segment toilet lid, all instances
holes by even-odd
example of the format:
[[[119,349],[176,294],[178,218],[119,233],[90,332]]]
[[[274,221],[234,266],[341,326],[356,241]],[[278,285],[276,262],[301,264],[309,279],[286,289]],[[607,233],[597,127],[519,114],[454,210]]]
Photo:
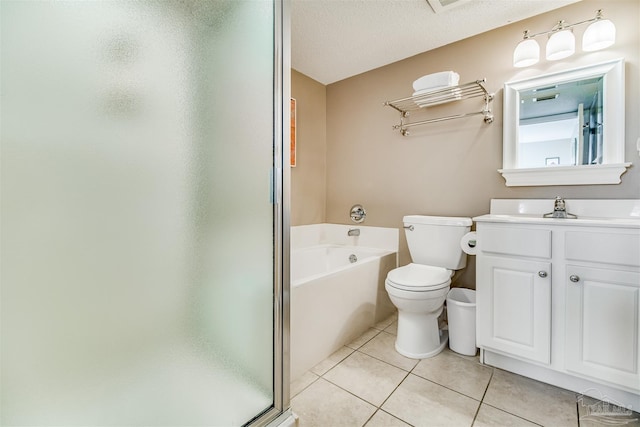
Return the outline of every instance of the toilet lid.
[[[425,291],[441,289],[450,285],[451,271],[444,268],[424,265],[411,263],[411,264],[395,269],[388,273],[387,280],[388,285],[398,289],[413,291]]]

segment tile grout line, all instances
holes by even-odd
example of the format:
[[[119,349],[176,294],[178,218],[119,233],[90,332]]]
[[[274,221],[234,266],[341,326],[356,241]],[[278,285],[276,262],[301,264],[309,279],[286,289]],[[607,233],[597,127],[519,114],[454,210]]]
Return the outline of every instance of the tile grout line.
[[[408,422],[395,415],[391,414],[391,413],[386,411],[381,408],[379,410],[400,421],[406,424],[410,427],[414,427],[415,425]]]
[[[321,377],[323,380],[331,384],[353,396],[365,403],[376,408],[376,411],[374,411],[374,415],[375,413],[379,407],[350,391],[337,384],[326,378]]]
[[[306,371],[316,376],[314,380],[299,391],[297,392],[295,396],[291,396],[291,400],[292,399],[299,395],[307,389],[316,382],[320,377],[331,383],[337,386],[342,389],[343,388],[325,378],[323,376],[332,370],[341,363],[352,354],[357,351],[362,347],[381,333],[385,329],[379,329],[373,326],[369,329],[373,329],[377,331],[374,335],[362,344],[357,347],[358,348],[350,347],[348,344],[343,346],[353,351],[348,355],[341,359],[334,365],[322,374],[318,374],[312,371],[313,367]],[[374,357],[363,352],[360,353],[368,356],[385,363],[400,369],[405,370],[387,362]],[[392,320],[385,328],[393,324]],[[359,399],[364,400],[357,396]]]
[[[375,415],[380,409],[381,408],[376,408],[376,409],[372,415],[361,425],[363,426],[359,426],[357,427],[362,427],[366,426],[366,425]]]
[[[414,365],[409,371],[366,353],[359,350],[367,343],[372,340],[382,332],[385,330],[380,330],[376,328],[372,328],[379,331],[373,337],[356,349],[342,360],[317,378],[321,378],[362,401],[375,407],[376,409],[372,415],[366,420],[363,426],[371,420],[378,411],[382,411],[386,413],[387,412],[381,409],[384,404],[406,379],[416,367],[419,362]],[[380,405],[376,405],[366,400],[326,378],[324,378],[324,375],[331,371],[355,352],[357,352],[365,356],[371,357],[373,359],[395,368],[399,369],[407,373],[398,384],[383,401]],[[411,424],[393,414],[388,414],[411,426]]]
[[[406,372],[409,373],[417,366],[417,363],[409,370],[406,369],[393,364],[389,362],[372,355],[360,350],[355,350],[362,354],[384,363],[388,365]]]
[[[477,402],[482,403],[482,400],[478,400],[478,399],[473,397],[454,389],[430,379],[424,377],[417,374],[411,372],[411,374],[412,374],[417,377],[431,383],[448,390],[467,398],[471,399]]]
[[[420,362],[418,362],[410,372],[412,374],[422,379],[434,384],[463,396],[479,402],[482,404],[485,395],[488,389],[489,384],[493,376],[494,370],[495,369],[491,368],[491,375],[484,392],[480,399],[475,398],[462,392],[449,387],[449,386],[440,383],[428,378],[422,376],[413,372],[413,370],[417,367]],[[475,416],[474,419],[475,421]]]
[[[489,384],[493,376],[494,370],[492,367],[490,380],[488,382],[482,397],[479,401],[472,397],[431,380],[414,373],[413,372],[420,362],[420,360],[408,371],[400,367],[360,350],[367,343],[372,340],[382,332],[386,332],[383,330],[378,330],[378,333],[343,359],[341,360],[319,377],[363,401],[377,408],[368,420],[362,425],[364,426],[373,417],[378,410],[382,410],[382,407],[385,403],[408,377],[410,374],[456,393],[463,396],[479,402],[478,410],[477,410],[472,423],[474,422],[485,395],[488,389]],[[398,384],[382,403],[378,406],[345,389],[326,378],[324,378],[324,375],[331,371],[355,352],[359,353],[406,372],[406,374]],[[391,414],[390,415],[410,425],[411,424],[395,415]]]
[[[355,351],[357,351],[362,347],[368,343],[372,340],[379,335],[382,330],[379,330],[375,328],[371,328],[377,330],[377,333],[374,335],[369,339],[362,344],[357,347],[358,348],[349,347],[349,345],[344,345],[347,347],[351,348]]]
[[[534,425],[544,427],[543,425],[529,419],[525,418],[521,416],[508,411],[502,408],[497,407],[493,405],[486,403],[481,403],[492,408],[508,414],[512,416],[516,417]]]
[[[577,427],[580,427],[581,424],[580,419],[580,412],[577,399],[576,400],[576,413],[577,423]]]
[[[317,380],[322,377],[310,371],[307,371],[307,373],[311,373],[317,377],[294,395],[290,397],[290,401],[291,400],[300,394],[307,389],[317,381]]]
[[[346,347],[350,350],[352,350],[350,353],[338,361],[332,366],[323,373],[321,375],[317,374],[315,374],[322,378],[324,377],[324,376],[335,368],[349,357],[358,350],[355,350],[349,347]]]
[[[378,408],[378,410],[382,410],[382,407],[388,400],[397,390],[400,386],[408,377],[411,373],[409,370],[406,374],[398,384],[391,392],[383,401]],[[391,415],[396,418],[410,425],[407,421],[401,418],[396,415],[390,414]]]
[[[353,351],[348,355],[337,363],[324,373],[317,378],[314,382],[321,378],[329,383],[350,394],[360,400],[374,407],[375,409],[374,413],[364,422],[363,427],[370,420],[386,401],[406,378],[410,373],[398,367],[387,362],[374,357],[366,353],[362,352],[357,349],[352,349]],[[335,368],[349,357],[356,352],[361,354],[372,358],[388,365],[394,367],[403,371],[407,372],[407,374],[381,404],[377,405],[370,402],[350,391],[335,383],[329,379],[323,377]],[[377,334],[370,339],[376,338]],[[360,346],[360,347],[364,346],[366,343]],[[394,417],[399,419],[396,415]]]
[[[362,401],[374,407],[376,409],[373,413],[364,423],[361,427],[364,427],[373,417],[378,411],[382,411],[386,413],[382,408],[383,405],[391,396],[408,376],[410,372],[404,370],[406,374],[396,387],[391,392],[383,401],[380,405],[373,404],[373,403],[368,401],[352,392],[333,382],[329,378],[324,378],[324,374],[318,377],[314,382],[318,380],[318,379],[322,379],[344,391]],[[395,415],[388,413],[392,417],[396,418],[412,427],[413,425]],[[402,369],[383,361],[381,361],[387,364],[402,370]],[[359,352],[362,354],[371,357],[365,353]],[[325,374],[332,370],[335,366],[325,373]]]
[[[381,404],[378,409],[383,411],[385,412],[387,411],[382,410],[382,407],[388,400],[397,390],[407,378],[411,375],[413,371],[417,366],[420,362],[419,361],[408,371],[406,371],[407,373],[404,377],[387,397]],[[398,419],[407,424],[411,426],[413,426],[412,424],[401,418],[395,415],[389,413],[389,415],[393,416],[394,418]],[[384,361],[383,362],[396,367],[400,369],[403,369]]]
[[[473,421],[475,424],[475,421],[479,412],[480,408],[483,404],[490,407],[503,412],[531,423],[536,425],[540,425],[538,423],[513,413],[501,408],[492,405],[484,402],[484,398],[485,398],[494,376],[496,368],[491,367],[492,373],[489,382],[488,382],[480,402],[480,405],[476,414]],[[482,365],[485,366],[490,366],[488,365]]]
[[[483,394],[480,400],[480,404],[479,404],[471,424],[472,427],[475,423],[480,410],[483,404],[483,402],[494,375],[495,371],[492,367],[491,371],[491,375],[488,381]]]

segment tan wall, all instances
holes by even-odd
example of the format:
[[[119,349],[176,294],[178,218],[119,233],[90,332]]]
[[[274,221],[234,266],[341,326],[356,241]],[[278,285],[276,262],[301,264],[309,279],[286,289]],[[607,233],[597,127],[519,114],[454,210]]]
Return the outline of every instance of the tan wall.
[[[402,216],[410,213],[475,216],[488,212],[490,198],[550,198],[560,195],[569,198],[640,198],[640,175],[635,142],[639,134],[640,119],[639,104],[634,94],[640,93],[639,63],[640,37],[638,26],[640,3],[635,0],[602,3],[588,0],[410,58],[325,87],[304,75],[292,70],[292,96],[298,100],[298,167],[292,170],[292,225],[326,222],[349,223],[348,210],[354,203],[362,203],[368,211],[367,225],[400,227]],[[531,187],[505,187],[503,178],[496,172],[502,161],[502,83],[508,81],[624,56],[626,63],[626,160],[634,163],[619,185]],[[410,137],[404,138],[390,128],[400,118],[392,109],[382,106],[382,102],[411,94],[411,81],[425,74],[450,69],[460,72],[462,82],[487,77],[487,88],[497,95],[492,107],[497,120],[492,125],[485,125],[480,116],[414,128]],[[547,30],[559,19],[575,22],[592,17],[599,7],[605,7],[605,16],[616,24],[618,35],[616,44],[608,50],[586,54],[579,50],[573,57],[557,62],[542,60],[538,65],[524,69],[514,69],[511,64],[511,54],[525,28],[535,32]],[[475,269],[473,258],[459,281],[463,286],[473,286]],[[466,103],[443,107],[436,114],[455,113],[477,107]],[[402,236],[401,263],[408,263],[410,258]],[[578,43],[586,25],[575,28]]]
[[[393,227],[401,227],[402,216],[409,214],[421,214],[471,217],[487,213],[491,198],[552,198],[558,195],[568,198],[640,198],[640,160],[635,146],[640,130],[639,94],[640,4],[639,0],[587,1],[582,2],[461,41],[327,86],[326,221],[332,223],[349,223],[349,208],[356,203],[362,203],[368,214],[365,225]],[[506,187],[504,180],[496,170],[502,167],[502,87],[504,82],[610,59],[624,57],[626,62],[626,160],[634,163],[619,185],[526,187]],[[404,137],[390,128],[399,121],[399,113],[383,105],[384,101],[409,96],[412,92],[412,82],[424,74],[453,69],[461,75],[461,83],[483,78],[487,78],[487,89],[497,95],[493,105],[495,123],[486,125],[480,116],[412,128],[412,136]],[[575,32],[578,43],[576,54],[565,60],[550,63],[544,59],[533,67],[518,70],[512,66],[512,54],[525,29],[537,32],[549,30],[560,18],[572,23],[592,18],[600,7],[617,28],[617,43],[604,51],[583,53],[579,44],[586,25],[576,27]],[[434,114],[481,109],[481,102],[465,101],[454,105],[438,107]],[[475,287],[475,260],[471,257],[470,263],[457,285]],[[410,257],[402,233],[400,263],[409,263]],[[544,56],[544,36],[539,39]]]
[[[291,226],[321,223],[326,222],[326,86],[292,69],[291,76],[291,89],[292,97],[296,99],[297,115],[297,166],[291,169]]]

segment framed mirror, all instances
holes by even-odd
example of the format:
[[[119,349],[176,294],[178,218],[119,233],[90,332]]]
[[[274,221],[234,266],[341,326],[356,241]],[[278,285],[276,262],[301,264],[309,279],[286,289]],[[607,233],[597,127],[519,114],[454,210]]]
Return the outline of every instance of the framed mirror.
[[[610,61],[573,69],[505,83],[504,88],[503,159],[503,169],[498,170],[505,178],[507,186],[617,184],[621,182],[621,176],[631,164],[624,161],[625,140],[624,118],[625,114],[624,93],[624,59]]]

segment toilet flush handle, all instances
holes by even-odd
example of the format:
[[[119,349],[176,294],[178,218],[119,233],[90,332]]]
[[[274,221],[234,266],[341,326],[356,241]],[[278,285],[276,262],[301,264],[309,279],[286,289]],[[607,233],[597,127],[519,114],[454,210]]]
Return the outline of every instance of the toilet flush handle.
[[[414,226],[412,225],[404,225],[405,226],[402,228],[407,229],[410,231],[413,231],[414,230]]]

